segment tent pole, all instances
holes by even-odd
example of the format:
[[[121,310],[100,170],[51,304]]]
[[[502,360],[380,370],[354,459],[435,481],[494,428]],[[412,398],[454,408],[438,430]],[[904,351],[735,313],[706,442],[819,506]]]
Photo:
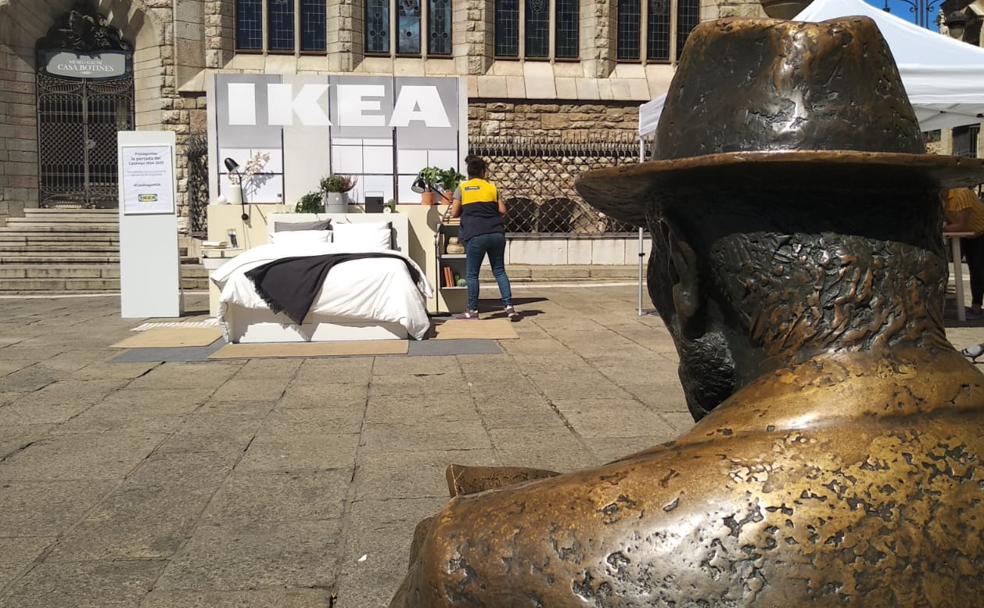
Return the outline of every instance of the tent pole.
[[[638,233],[638,285],[637,289],[638,303],[638,316],[643,316],[643,278],[644,240],[644,228],[639,226]],[[646,158],[646,135],[640,138],[640,162],[645,162]]]

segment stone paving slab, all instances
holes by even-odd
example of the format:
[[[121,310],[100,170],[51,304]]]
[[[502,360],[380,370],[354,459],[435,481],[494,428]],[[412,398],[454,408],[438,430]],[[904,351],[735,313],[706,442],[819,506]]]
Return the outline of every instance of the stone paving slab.
[[[21,607],[246,608],[384,608],[404,574],[414,526],[448,500],[444,471],[448,464],[532,466],[567,471],[604,463],[676,438],[692,424],[677,377],[677,357],[671,339],[657,316],[637,317],[633,287],[570,288],[539,286],[524,291],[521,305],[529,314],[514,326],[520,339],[450,351],[424,343],[411,345],[421,356],[274,360],[113,362],[119,354],[108,348],[140,322],[119,320],[116,298],[74,300],[5,300],[0,342],[0,605]],[[947,331],[958,348],[984,341],[984,328],[962,327]],[[185,308],[201,311],[206,298],[195,295]]]

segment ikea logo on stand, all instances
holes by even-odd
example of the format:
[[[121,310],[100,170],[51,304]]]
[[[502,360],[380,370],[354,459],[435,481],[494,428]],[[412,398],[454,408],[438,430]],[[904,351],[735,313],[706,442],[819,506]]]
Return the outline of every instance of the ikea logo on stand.
[[[414,123],[431,128],[446,128],[451,126],[449,113],[437,87],[432,85],[401,85],[391,107],[383,107],[387,88],[381,84],[335,84],[313,84],[267,83],[265,87],[266,99],[266,125],[278,126],[401,127],[407,127]],[[228,126],[257,126],[257,83],[227,83]],[[335,109],[335,124],[330,119],[329,105]]]

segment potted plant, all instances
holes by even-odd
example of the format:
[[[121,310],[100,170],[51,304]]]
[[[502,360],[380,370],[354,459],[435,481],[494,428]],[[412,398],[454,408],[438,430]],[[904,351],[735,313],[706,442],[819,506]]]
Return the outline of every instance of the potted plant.
[[[357,183],[358,179],[354,177],[341,175],[331,175],[322,179],[320,183],[326,213],[346,213],[348,203],[347,194]]]
[[[310,192],[301,197],[295,207],[295,213],[320,213],[324,211],[324,199],[322,193],[317,191],[313,192]]]
[[[450,204],[452,201],[453,194],[460,183],[465,180],[465,176],[460,174],[455,168],[451,167],[445,170],[440,171],[439,183],[442,191],[441,196],[443,204]]]
[[[415,191],[419,191],[421,195],[421,205],[435,205],[434,196],[435,186],[439,184],[443,170],[437,167],[426,167],[421,169],[415,182]]]

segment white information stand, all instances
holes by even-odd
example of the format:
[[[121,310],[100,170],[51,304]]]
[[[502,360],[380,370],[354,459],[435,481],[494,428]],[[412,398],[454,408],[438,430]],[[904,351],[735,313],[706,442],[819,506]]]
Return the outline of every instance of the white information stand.
[[[176,141],[174,132],[122,131],[118,133],[118,169],[119,183],[121,318],[180,317],[182,310],[176,207],[175,151]]]

